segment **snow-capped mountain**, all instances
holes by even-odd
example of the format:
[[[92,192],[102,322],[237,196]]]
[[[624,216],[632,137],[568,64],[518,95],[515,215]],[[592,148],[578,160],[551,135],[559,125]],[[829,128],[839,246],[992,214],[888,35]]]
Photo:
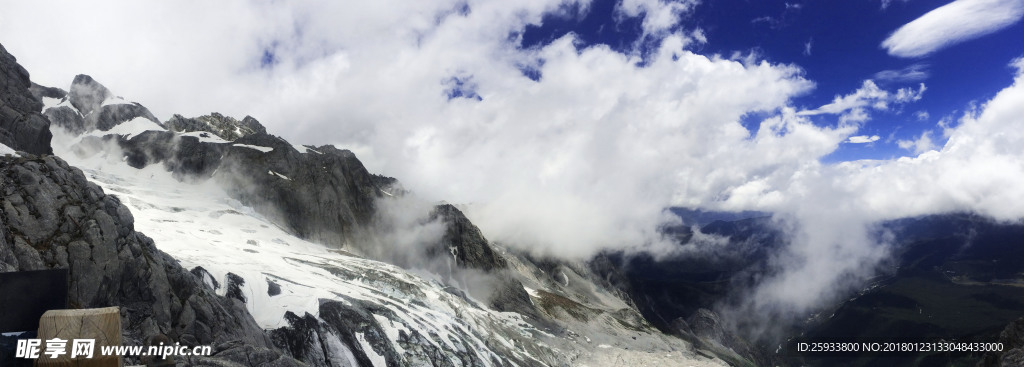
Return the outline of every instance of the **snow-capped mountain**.
[[[122,306],[126,341],[135,344],[157,333],[184,344],[214,344],[218,353],[209,358],[193,358],[180,363],[216,365],[423,366],[720,365],[721,360],[696,351],[690,343],[658,331],[638,313],[633,303],[587,264],[536,258],[490,243],[456,206],[425,203],[403,189],[396,179],[369,173],[352,152],[329,146],[297,146],[271,134],[252,116],[239,120],[215,113],[193,118],[177,115],[162,123],[141,104],[119,97],[87,75],[76,76],[68,90],[34,85],[6,52],[2,52],[6,72],[2,91],[19,116],[0,121],[1,143],[16,153],[0,159],[0,175],[4,180],[0,265],[4,271],[71,267],[77,307]]]

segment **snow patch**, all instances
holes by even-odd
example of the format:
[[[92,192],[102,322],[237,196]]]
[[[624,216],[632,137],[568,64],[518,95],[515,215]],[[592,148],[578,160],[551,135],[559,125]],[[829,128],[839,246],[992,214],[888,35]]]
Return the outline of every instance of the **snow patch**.
[[[271,170],[272,171],[268,171],[269,176],[270,175],[273,175],[283,179],[291,181],[291,179],[290,178],[286,176]]]
[[[375,314],[373,314],[374,317],[383,330],[388,339],[393,341],[395,340],[399,340],[400,334],[400,329],[395,326],[395,322],[386,317]],[[403,355],[405,353],[405,349],[398,343],[392,343],[393,347],[399,355]]]
[[[19,156],[14,149],[11,148],[1,143],[0,144],[0,156],[6,155],[10,155]]]
[[[149,119],[142,117],[137,117],[131,120],[123,122],[106,131],[100,131],[98,130],[90,132],[89,135],[98,136],[103,136],[111,134],[115,134],[123,136],[126,139],[130,139],[134,136],[142,133],[146,131],[166,131],[166,130]]]
[[[84,117],[84,116],[74,105],[70,103],[70,99],[68,98],[64,98],[56,105],[52,107],[67,107],[69,108],[77,114],[82,117]],[[46,108],[47,107],[44,107],[44,113]]]
[[[131,102],[126,100],[122,97],[117,96],[119,97],[110,97],[103,101],[101,105],[101,107],[102,107],[110,105],[129,104],[135,104]]]
[[[330,352],[328,357],[331,366],[354,367],[358,367],[359,364],[354,354],[348,346],[341,341],[338,335],[331,331],[327,331],[327,335],[324,337],[326,349]]]
[[[233,146],[238,147],[242,147],[257,150],[266,153],[271,151],[275,148],[252,145],[244,144],[233,144]]]
[[[42,97],[42,101],[44,105],[41,111],[41,112],[45,112],[47,109],[59,106],[64,100],[64,99],[55,98],[49,97],[44,97],[46,96]]]
[[[215,134],[209,132],[203,131],[192,131],[194,132],[180,133],[178,135],[185,136],[189,136],[198,138],[200,142],[213,143],[230,143],[230,142],[221,138]]]
[[[527,287],[524,284],[523,288],[530,296],[536,298],[540,298],[540,296],[537,290]]]
[[[357,332],[356,334],[357,338],[361,345],[363,350],[368,358],[370,359],[373,366],[376,367],[387,367],[386,359],[372,348],[370,344],[366,339],[362,332]]]
[[[286,141],[287,142],[291,145],[293,149],[294,149],[300,153],[306,153],[309,149],[306,147],[302,145],[293,143]]]

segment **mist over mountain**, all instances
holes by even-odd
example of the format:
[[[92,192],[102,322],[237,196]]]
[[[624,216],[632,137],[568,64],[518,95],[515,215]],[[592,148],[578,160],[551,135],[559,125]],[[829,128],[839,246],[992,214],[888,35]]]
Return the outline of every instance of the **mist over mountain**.
[[[160,334],[183,343],[216,345],[217,355],[181,363],[219,365],[612,365],[624,360],[661,365],[1009,364],[1020,359],[1020,232],[1024,209],[1024,51],[1020,42],[1024,5],[1020,0],[929,2],[582,1],[546,0],[502,2],[427,1],[411,3],[383,2],[241,2],[140,4],[51,2],[5,2],[0,21],[0,153],[4,175],[0,264],[4,272],[69,267],[75,307],[122,306],[127,343]],[[836,359],[790,353],[787,342],[817,338],[874,338],[882,335],[1006,343],[1006,353],[919,354],[908,359],[857,355]]]
[[[185,345],[214,345],[214,356],[184,358],[187,365],[314,365],[318,366],[391,365],[603,365],[625,355],[640,361],[681,360],[703,365],[722,365],[712,352],[697,352],[689,342],[660,332],[642,317],[625,293],[607,285],[586,263],[539,257],[493,244],[456,206],[427,202],[404,190],[396,179],[369,173],[351,152],[330,146],[297,146],[270,134],[253,118],[236,119],[217,114],[187,119],[178,115],[162,124],[141,104],[116,96],[93,78],[79,74],[66,91],[23,82],[20,94],[41,102],[20,113],[49,119],[56,155],[39,157],[21,150],[2,159],[5,175],[3,264],[5,271],[71,267],[72,307],[121,306],[126,344],[138,344],[158,334]]]

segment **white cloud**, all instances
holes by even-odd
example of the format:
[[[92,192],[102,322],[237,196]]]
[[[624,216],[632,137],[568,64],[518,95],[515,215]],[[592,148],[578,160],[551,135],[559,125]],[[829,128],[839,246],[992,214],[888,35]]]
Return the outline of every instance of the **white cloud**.
[[[1024,137],[1024,84],[1019,73],[1014,85],[949,129],[949,138],[943,149],[896,161],[826,165],[819,161],[856,133],[868,110],[886,110],[919,99],[925,87],[887,91],[868,79],[858,90],[813,110],[797,111],[791,100],[814,88],[798,66],[771,64],[752,52],[738,61],[696,54],[687,49],[702,34],[694,30],[674,32],[688,8],[663,2],[637,1],[622,4],[623,10],[645,15],[644,26],[657,45],[642,68],[637,57],[601,46],[582,47],[571,34],[545,46],[523,50],[511,37],[565,5],[559,0],[471,3],[467,12],[461,1],[256,2],[240,1],[145,3],[10,1],[0,15],[1,40],[40,84],[66,87],[76,73],[89,73],[116,93],[144,103],[164,120],[173,113],[195,116],[215,111],[235,116],[254,115],[272,131],[300,144],[332,143],[355,150],[371,171],[398,177],[407,187],[427,199],[469,204],[467,214],[495,241],[566,257],[583,257],[602,249],[660,244],[656,229],[666,205],[779,212],[780,223],[789,223],[792,245],[778,257],[779,276],[767,279],[755,293],[753,308],[804,312],[867,276],[886,250],[866,234],[871,223],[882,218],[969,209],[1003,219],[1023,215]],[[469,83],[477,98],[447,98],[455,76]],[[807,115],[838,114],[843,122],[833,127],[815,126]],[[745,128],[740,119],[754,111],[768,116],[754,129]],[[260,59],[269,50],[277,61],[273,68],[261,68]],[[526,65],[542,76],[535,81],[522,74]]]
[[[928,64],[920,63],[916,63],[905,68],[897,70],[884,70],[879,72],[874,75],[874,79],[883,82],[894,82],[898,83],[905,82],[919,82],[927,79],[930,75],[928,70]]]
[[[395,176],[424,198],[471,204],[466,213],[494,240],[567,257],[587,256],[598,249],[660,243],[656,229],[665,206],[675,204],[700,205],[771,170],[800,165],[833,151],[855,128],[819,128],[794,112],[788,101],[814,87],[795,66],[770,64],[752,56],[745,63],[691,53],[685,47],[702,39],[700,29],[671,32],[695,2],[627,1],[620,6],[621,16],[641,16],[655,47],[642,68],[637,57],[600,46],[583,48],[571,34],[539,48],[521,49],[511,36],[566,6],[559,0],[469,3],[453,0],[399,4],[395,2],[214,2],[166,3],[153,10],[141,5],[22,2],[11,4],[0,27],[6,45],[42,84],[66,87],[75,73],[89,73],[116,92],[148,105],[161,119],[175,113],[194,116],[216,111],[235,116],[252,115],[268,125],[268,130],[301,144],[333,143],[354,150],[372,171]],[[771,115],[755,132],[744,128],[739,118],[755,110]],[[462,92],[478,98],[449,98],[452,87],[469,88]],[[261,68],[260,60],[270,51],[276,61],[272,68]],[[42,13],[52,20],[47,28],[32,22]],[[542,76],[536,81],[523,75],[523,64]],[[161,22],[151,22],[151,14],[160,14]]]
[[[671,30],[679,24],[683,15],[691,11],[700,2],[695,0],[623,0],[616,5],[616,15],[619,17],[628,17],[632,18],[643,16],[642,26],[644,34],[643,36],[656,35],[662,35]]]
[[[889,256],[889,239],[870,236],[873,223],[888,219],[954,212],[973,212],[999,220],[1020,222],[1024,216],[1024,163],[1024,103],[1024,70],[1019,70],[1012,84],[973,112],[964,114],[956,127],[950,127],[949,138],[942,147],[936,147],[928,131],[914,141],[900,142],[903,149],[913,149],[917,155],[893,160],[846,162],[835,165],[810,164],[795,172],[778,172],[780,176],[768,175],[763,193],[780,193],[769,203],[759,199],[765,195],[732,196],[732,207],[775,211],[791,242],[785,253],[773,260],[780,273],[762,281],[745,301],[731,310],[731,315],[739,319],[751,314],[777,318],[800,319],[829,300],[837,300],[875,274],[876,267]]]
[[[1024,0],[957,0],[931,11],[899,28],[880,44],[893,56],[902,57],[921,57],[951,45],[973,39],[1005,28],[1020,20],[1024,14]]]
[[[812,54],[813,38],[810,39],[804,43],[804,49],[803,53],[805,56],[809,56]]]
[[[921,154],[935,149],[936,147],[931,137],[933,131],[924,131],[916,140],[898,140],[897,143],[900,148],[911,151],[915,154]]]
[[[875,135],[870,136],[866,135],[861,135],[857,136],[852,136],[846,141],[850,143],[860,144],[871,143],[879,140],[881,136]]]
[[[917,89],[907,88],[898,89],[895,93],[882,89],[870,79],[864,81],[862,86],[852,93],[844,96],[836,96],[832,102],[813,110],[804,110],[799,112],[800,115],[836,114],[847,113],[845,120],[858,122],[865,121],[868,117],[864,109],[869,107],[878,110],[889,110],[892,106],[914,102],[921,99],[926,88],[922,82]]]

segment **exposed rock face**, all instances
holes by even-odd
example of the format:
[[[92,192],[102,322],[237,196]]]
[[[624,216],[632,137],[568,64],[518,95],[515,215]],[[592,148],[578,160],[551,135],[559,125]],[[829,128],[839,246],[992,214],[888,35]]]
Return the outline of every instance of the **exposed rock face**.
[[[70,87],[69,94],[71,104],[83,115],[89,115],[94,111],[99,109],[104,101],[114,96],[105,86],[94,80],[91,76],[80,74],[75,77]]]
[[[479,229],[459,210],[454,206],[449,204],[437,205],[431,215],[431,220],[442,219],[446,224],[446,230],[438,247],[428,250],[428,254],[434,256],[453,256],[460,267],[467,268],[472,268],[490,271],[507,267],[506,261],[491,248]]]
[[[67,96],[67,92],[59,88],[42,86],[32,82],[28,90],[34,98],[41,101],[43,97],[58,99],[61,99]]]
[[[222,154],[229,148],[228,144],[201,142],[198,136],[183,136],[167,131],[147,131],[127,139],[122,137],[109,135],[104,139],[115,139],[122,150],[128,164],[136,168],[142,168],[154,163],[161,163],[181,181],[189,178],[204,179],[209,178],[220,165]]]
[[[22,151],[33,154],[53,154],[49,143],[52,136],[49,130],[49,121],[39,113],[43,106],[28,90],[31,85],[28,72],[16,62],[15,57],[9,54],[4,47],[0,44],[0,143],[18,151]]]
[[[352,152],[329,146],[323,146],[301,153],[283,139],[267,134],[242,136],[224,152],[216,178],[238,200],[265,215],[274,218],[300,237],[328,245],[341,245],[354,238],[358,231],[371,225],[375,209],[375,200],[385,195],[382,186],[391,179],[370,174]]]
[[[185,345],[214,345],[218,352],[215,358],[247,365],[299,365],[296,361],[281,356],[239,301],[218,296],[198,277],[180,267],[173,258],[156,249],[151,239],[134,230],[132,213],[114,197],[106,195],[77,169],[70,167],[61,159],[51,156],[42,158],[0,157],[0,271],[20,271],[59,268],[69,268],[69,305],[78,308],[121,306],[125,345],[142,345],[146,337],[162,333]]]
[[[254,118],[247,116],[240,121],[228,116],[224,116],[216,111],[208,115],[192,118],[186,118],[180,115],[176,114],[169,120],[165,124],[168,130],[176,132],[191,132],[202,131],[209,132],[225,140],[233,141],[245,136],[257,134],[267,134],[266,128]]]
[[[489,301],[489,306],[493,309],[504,312],[516,312],[528,317],[535,321],[543,320],[539,311],[520,281],[508,276],[503,276],[498,283],[494,285],[494,289]]]
[[[44,113],[53,123],[76,135],[95,130],[107,131],[121,123],[138,118],[147,119],[159,125],[158,119],[147,109],[139,103],[129,102],[115,96],[104,86],[89,76],[80,74],[75,77],[67,94],[63,96],[59,94],[62,90],[55,88],[42,87],[37,85],[33,87],[33,94],[38,100],[42,97],[58,98],[63,100],[60,105],[48,108]]]

